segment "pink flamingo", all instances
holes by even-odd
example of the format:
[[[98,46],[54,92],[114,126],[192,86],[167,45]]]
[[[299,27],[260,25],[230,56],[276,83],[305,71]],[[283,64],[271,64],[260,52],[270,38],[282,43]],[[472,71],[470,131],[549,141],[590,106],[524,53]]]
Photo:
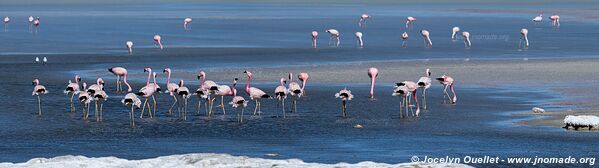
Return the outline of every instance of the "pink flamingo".
[[[426,90],[430,88],[432,82],[430,77],[431,75],[430,69],[426,69],[425,74],[425,75],[418,80],[418,87],[422,88],[423,106],[424,109],[427,109],[426,96]]]
[[[299,73],[298,78],[302,83],[301,92],[302,90],[302,96],[306,96],[305,87],[305,86],[307,82],[309,77],[308,73],[304,72],[300,72],[302,73]]]
[[[47,88],[46,90],[45,86],[41,85],[39,79],[34,79],[32,83],[34,86],[34,88],[32,94],[33,95],[37,96],[38,100],[38,115],[40,116],[42,115],[41,100],[41,96],[42,96],[48,93]]]
[[[168,113],[171,114],[172,114],[172,109],[176,104],[178,100],[177,101],[176,95],[175,95],[179,86],[178,84],[172,83],[170,82],[171,76],[171,69],[167,67],[163,71],[163,73],[167,73],[167,91],[172,98],[173,96],[173,103],[169,109]]]
[[[80,91],[79,83],[81,80],[80,76],[78,75],[76,75],[75,78],[75,82],[73,82],[70,80],[69,80],[66,88],[64,91],[64,93],[68,95],[71,94],[70,99],[70,111],[73,112],[75,111],[74,100],[73,102],[74,95],[79,93]]]
[[[524,28],[522,28],[520,32],[521,33],[521,37],[519,43],[519,48],[522,48],[522,42],[524,39],[525,43],[525,47],[523,48],[527,48],[529,47],[529,43],[527,35],[528,33],[528,29]]]
[[[418,116],[419,116],[420,108],[417,96],[417,90],[418,86],[415,82],[411,81],[405,81],[403,82],[395,84],[398,86],[404,86],[406,87],[408,92],[410,92],[411,93],[407,95],[411,97],[412,97],[416,103],[416,111],[415,115]],[[408,98],[408,105],[406,106],[411,106],[411,100],[410,102]],[[413,111],[410,109],[412,112],[412,116],[414,116],[414,111]]]
[[[370,95],[369,97],[370,99],[374,99],[374,89],[375,81],[378,76],[378,69],[373,67],[372,67],[368,69],[368,75],[371,79]]]
[[[366,20],[370,18],[370,15],[366,13],[362,14],[358,23],[359,27],[363,27],[365,24]]]
[[[302,95],[304,90],[302,89],[298,83],[293,81],[293,75],[290,71],[288,74],[289,80],[289,84],[288,91],[292,97],[294,102],[293,101],[293,105],[294,107],[292,112],[296,112],[297,103],[297,99],[301,98]],[[299,78],[302,75],[298,75]]]
[[[157,44],[162,51],[163,47],[161,40],[161,36],[160,35],[156,35],[154,36],[154,40],[156,44],[156,46]]]
[[[400,118],[403,118],[404,116],[402,110],[403,112],[403,107],[407,108],[405,109],[406,117],[408,114],[408,107],[406,104],[408,100],[408,95],[410,94],[407,87],[405,86],[394,86],[394,91],[392,94],[392,96],[396,96],[401,98],[399,105],[399,114]]]
[[[141,106],[141,102],[137,95],[133,93],[129,93],[124,96],[124,98],[120,102],[126,106],[130,106],[131,107],[131,111],[129,112],[130,116],[129,115],[130,121],[130,123],[131,127],[135,127],[134,110],[135,106],[138,110]]]
[[[253,76],[253,74],[249,71],[244,71],[244,73],[246,73],[248,77],[248,81],[245,86],[245,92],[249,95],[251,99],[255,100],[256,104],[255,106],[254,115],[259,114],[261,113],[260,108],[260,100],[264,98],[264,99],[268,99],[272,97],[263,91],[259,89],[254,87],[250,87],[251,80]]]
[[[79,94],[78,99],[81,104],[82,104],[83,110],[83,119],[86,121],[89,115],[89,104],[91,103],[92,99],[90,95],[85,91],[80,91]],[[87,89],[87,85],[84,81],[82,85],[83,86],[83,90],[85,90]]]
[[[348,91],[345,87],[344,89],[339,91],[339,92],[335,94],[335,97],[338,98],[342,99],[342,113],[343,117],[347,117],[346,108],[347,101],[352,100],[354,96],[353,95],[349,89]]]
[[[444,85],[444,104],[445,102],[445,97],[449,98],[450,102],[453,104],[455,104],[457,100],[457,97],[454,90],[454,80],[452,77],[445,75],[442,76],[436,79],[440,82],[440,83]],[[453,95],[453,97],[452,99],[447,91],[448,86],[449,87]]]
[[[113,75],[117,76],[116,86],[117,88],[117,93],[122,92],[123,92],[122,84],[125,83],[126,86],[128,87],[127,92],[131,92],[132,90],[131,86],[128,83],[126,79],[127,74],[127,70],[125,68],[121,67],[113,67],[107,70],[113,74]],[[121,78],[122,76],[123,80],[121,82]]]
[[[548,18],[551,20],[552,20],[552,25],[556,27],[557,28],[559,28],[560,24],[560,16],[558,15],[552,15]]]
[[[409,37],[408,33],[407,32],[403,32],[405,33],[402,33],[402,38],[403,42],[402,43],[402,47],[405,47],[403,48],[407,47],[407,41]]]
[[[95,93],[93,96],[94,100],[96,104],[96,110],[95,112],[96,122],[101,122],[103,118],[103,105],[106,101],[108,97],[108,96],[104,90],[100,90],[99,92],[95,92]],[[98,103],[99,105],[99,112],[98,109]]]
[[[142,111],[140,117],[141,118],[143,118],[144,110],[145,112],[145,107],[148,106],[148,109],[149,113],[151,119],[152,117],[152,112],[150,108],[151,106],[147,102],[150,96],[154,101],[154,108],[155,106],[155,100],[154,93],[155,93],[157,89],[154,87],[157,85],[150,84],[150,79],[152,76],[152,72],[151,68],[144,68],[144,72],[148,72],[147,83],[146,81],[146,86],[142,87],[136,94],[145,98],[144,102],[142,106]]]
[[[224,115],[226,115],[224,103],[224,97],[227,96],[233,96],[233,93],[230,87],[226,85],[219,85],[218,84],[217,89],[214,94],[221,97],[221,102],[220,107],[222,108],[223,114]]]
[[[94,84],[88,87],[86,91],[91,96],[95,95],[95,93],[100,91],[105,89],[104,88],[105,83],[102,78],[98,78],[96,81],[96,84]]]
[[[339,47],[340,41],[340,34],[338,30],[334,29],[327,29],[326,32],[330,34],[330,37],[329,46],[331,45],[331,41],[332,43],[334,39],[336,41],[332,44],[335,44],[336,47]]]
[[[39,16],[38,18],[36,18],[33,22],[33,24],[35,28],[35,33],[39,32],[38,31],[38,29],[40,22]]]
[[[205,80],[206,76],[206,74],[204,71],[200,71],[198,75],[198,79],[202,78],[202,88],[205,92],[208,104],[209,104],[209,110],[205,111],[207,112],[207,116],[211,116],[213,113],[213,104],[214,98],[211,98],[211,95],[215,94],[216,90],[218,90],[218,84],[215,82],[211,80]],[[199,108],[200,108],[198,103],[198,114],[199,112]]]
[[[31,32],[32,31],[32,27],[34,19],[34,17],[33,16],[29,16],[28,18],[29,26],[29,31]]]
[[[203,71],[198,74],[197,79],[200,80],[200,85],[194,94],[194,95],[198,96],[198,102],[197,109],[197,113],[200,114],[201,101],[202,99],[206,100],[205,102],[205,106],[207,114],[208,114],[208,105],[206,104],[208,101],[208,97],[209,93],[208,90],[204,89],[205,88],[204,83],[204,75],[202,75],[202,74]]]
[[[542,15],[543,17],[542,13],[532,19],[532,21],[536,24],[542,21],[543,19]]]
[[[233,83],[232,88],[233,96],[234,96],[232,100],[229,104],[231,104],[233,108],[241,108],[241,113],[238,113],[238,120],[241,124],[243,120],[243,113],[246,106],[247,108],[247,101],[241,96],[237,96],[237,92],[236,87],[238,78],[235,78]]]
[[[189,26],[192,21],[192,18],[188,18],[190,17],[184,19],[184,28],[185,30],[189,30]]]
[[[176,91],[179,96],[184,100],[183,107],[179,107],[182,109],[183,113],[183,120],[186,120],[187,118],[187,101],[190,96],[190,92],[188,88],[184,86],[184,81],[182,80],[180,80],[179,86],[177,90]],[[180,109],[179,111],[181,111]]]
[[[316,31],[312,31],[312,40],[313,48],[317,48],[317,40],[318,32]]]
[[[464,39],[465,47],[467,49],[471,48],[470,33],[466,31],[465,31],[461,33],[463,34],[462,35]]]
[[[10,18],[7,16],[6,16],[3,21],[4,21],[4,31],[7,31],[8,25],[9,21],[10,23]]]
[[[430,38],[430,35],[429,31],[425,30],[421,30],[421,35],[422,35],[424,39],[426,49],[427,48],[432,48],[432,42]]]
[[[412,28],[410,27],[414,24],[412,23],[417,20],[415,17],[410,16],[406,18],[406,28]]]
[[[456,35],[460,30],[460,28],[456,26],[457,27],[453,27],[452,29],[452,33],[451,37],[452,41],[455,41],[456,39]]]
[[[285,85],[286,82],[284,78],[281,78],[280,81],[280,85],[275,88],[275,97],[281,102],[283,111],[283,117],[286,118],[285,105],[285,100],[287,96],[289,91],[288,90]]]
[[[128,48],[128,52],[131,56],[132,52],[133,42],[131,41],[127,41],[126,44],[127,50]]]
[[[363,40],[362,38],[363,34],[361,32],[357,32],[355,33],[357,40],[358,46],[361,48],[365,47],[364,46]]]

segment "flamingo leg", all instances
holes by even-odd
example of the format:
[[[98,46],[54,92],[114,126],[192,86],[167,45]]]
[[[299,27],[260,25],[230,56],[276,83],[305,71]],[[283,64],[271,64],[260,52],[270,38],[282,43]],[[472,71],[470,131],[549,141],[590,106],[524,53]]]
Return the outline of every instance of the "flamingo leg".
[[[261,103],[258,99],[258,115],[261,115],[262,111],[261,113]]]
[[[147,104],[148,98],[145,98],[144,102],[142,106],[143,106],[142,109],[141,113],[140,118],[143,118],[143,113],[144,115],[145,108]],[[148,109],[149,111],[149,106]]]
[[[177,99],[175,95],[172,96],[174,100],[173,103],[169,109],[168,113],[171,114],[172,114],[172,108],[176,105],[177,101]]]
[[[342,114],[345,119],[346,116],[346,101],[344,100],[342,100]]]
[[[99,121],[102,122],[103,116],[103,103],[105,102],[101,102],[100,105],[100,106]]]
[[[402,115],[403,108],[402,103],[403,105],[403,102],[401,98],[400,97],[399,106],[399,117],[402,118],[403,118],[403,113]]]
[[[198,100],[197,109],[197,111],[196,111],[198,115],[200,114],[201,102],[202,101]]]
[[[259,104],[258,103],[258,99],[255,99],[255,106],[254,115],[258,114],[257,113]]]
[[[98,111],[98,101],[95,101],[95,111],[94,115],[97,123],[98,121],[99,123],[99,119],[98,116],[99,118]]]
[[[293,107],[294,105],[294,110],[293,111],[294,113],[297,112],[297,98],[294,98]]]
[[[183,119],[186,121],[187,119],[187,98],[183,97],[184,101],[183,113],[184,115]]]
[[[282,99],[281,103],[282,101],[282,106],[283,118],[286,118],[285,101],[285,99]]]
[[[42,116],[41,102],[41,98],[39,94],[37,97],[38,97],[38,115],[41,116]]]
[[[240,118],[240,123],[244,122],[243,121],[243,117],[244,109],[246,109],[242,106]]]
[[[226,115],[224,103],[224,96],[221,96],[221,105],[219,106],[221,106],[223,111],[223,115]]]
[[[423,104],[424,104],[423,108],[426,110],[427,109],[426,96],[426,89],[427,91],[426,87],[424,90],[423,88],[423,94],[422,92],[423,96]]]
[[[209,116],[212,116],[213,112],[213,105],[215,98],[210,98],[209,102],[210,101],[209,105],[210,103],[210,107]]]
[[[156,112],[156,103],[157,105],[156,99],[154,95],[152,95],[153,103],[153,110],[150,114],[149,112],[150,116],[150,118],[153,118],[155,116]]]
[[[85,120],[87,120],[89,117],[89,106],[90,108],[89,103],[86,103],[86,108],[87,108],[85,116]]]
[[[75,112],[74,101],[73,102],[74,94],[76,93],[72,92],[71,94],[70,103],[70,107],[71,105],[70,110],[71,112]]]

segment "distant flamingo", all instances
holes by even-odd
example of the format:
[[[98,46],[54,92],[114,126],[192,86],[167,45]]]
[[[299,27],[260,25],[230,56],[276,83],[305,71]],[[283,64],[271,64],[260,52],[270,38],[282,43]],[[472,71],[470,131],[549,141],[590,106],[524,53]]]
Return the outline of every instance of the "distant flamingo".
[[[556,27],[557,28],[559,28],[560,24],[560,16],[558,15],[553,15],[548,18],[552,20],[552,25]]]
[[[70,94],[70,111],[73,112],[75,111],[74,100],[73,102],[74,95],[79,93],[80,91],[79,83],[81,80],[80,76],[78,75],[76,75],[75,78],[75,82],[73,82],[70,80],[69,80],[66,88],[64,91],[65,94]]]
[[[289,91],[285,85],[286,81],[284,78],[281,78],[280,81],[280,85],[275,88],[275,96],[280,102],[282,106],[283,112],[283,118],[286,118],[285,101],[285,100],[287,96]]]
[[[34,19],[34,17],[33,16],[29,16],[28,18],[29,26],[29,31],[31,32],[32,31],[32,27]]]
[[[428,48],[432,48],[432,42],[430,38],[430,34],[429,31],[425,30],[421,30],[421,34],[423,37],[425,43],[425,47]]]
[[[519,48],[522,48],[522,42],[524,39],[525,43],[525,47],[523,48],[527,48],[529,47],[529,43],[527,35],[528,35],[528,29],[524,28],[522,30],[521,28],[520,34],[521,32],[521,37],[519,43]]]
[[[414,24],[412,23],[417,20],[415,17],[410,16],[406,18],[406,28],[412,28],[410,27]]]
[[[470,33],[466,31],[465,31],[461,33],[463,34],[462,35],[464,39],[465,47],[467,49],[471,48]]]
[[[297,110],[297,99],[301,98],[303,91],[299,85],[298,83],[293,81],[293,75],[290,71],[288,74],[289,82],[288,90],[293,99],[293,107],[294,105],[292,112],[296,112]],[[297,76],[302,76],[300,75],[299,75]]]
[[[302,73],[299,73],[298,78],[302,83],[302,87],[301,88],[302,92],[302,96],[306,96],[305,86],[306,86],[309,76],[308,73],[304,72],[300,72]]]
[[[221,102],[220,107],[222,108],[223,114],[224,115],[226,114],[225,110],[224,101],[224,96],[233,96],[233,93],[230,87],[226,85],[218,85],[216,90],[215,93],[216,96],[220,96],[221,98]],[[235,83],[235,82],[236,81],[232,82]]]
[[[147,103],[149,97],[152,97],[155,102],[154,92],[155,94],[156,90],[155,85],[150,84],[150,79],[152,76],[152,72],[151,68],[144,68],[144,72],[148,72],[148,75],[147,79],[146,86],[142,87],[136,94],[145,98],[144,102],[142,106],[142,111],[140,117],[141,118],[143,118],[144,110],[145,112],[145,107],[148,106],[148,109],[150,117],[152,117],[152,113],[150,104]]]
[[[333,44],[336,46],[334,47],[339,47],[340,41],[340,34],[338,30],[334,29],[329,29],[325,31],[330,34],[329,46],[332,44],[330,43],[334,41],[332,40],[335,40]]]
[[[38,99],[38,115],[40,116],[42,115],[41,100],[41,96],[42,96],[48,93],[48,92],[45,87],[46,86],[41,85],[39,79],[34,79],[32,83],[34,85],[34,89],[33,90],[32,95],[36,95]]]
[[[430,77],[431,75],[430,69],[426,69],[425,74],[425,75],[418,80],[418,87],[422,88],[423,106],[424,109],[427,109],[426,96],[426,90],[430,88],[432,82]]]
[[[408,106],[406,105],[408,98],[408,96],[410,93],[407,88],[406,86],[394,86],[394,91],[392,94],[392,96],[396,96],[401,98],[399,105],[399,114],[400,118],[403,118],[404,116],[402,112],[403,111],[403,107],[405,107],[405,116],[408,116]]]
[[[369,97],[370,99],[374,99],[374,87],[376,79],[378,76],[378,69],[374,67],[372,67],[368,69],[368,75],[371,79],[370,95]]]
[[[35,33],[39,32],[38,31],[38,28],[40,24],[40,20],[39,17],[37,18],[34,20],[33,19],[33,24],[35,28]]]
[[[191,95],[189,90],[188,88],[184,86],[184,81],[182,80],[180,80],[178,89],[177,90],[177,95],[181,96],[181,97],[183,100],[183,107],[179,107],[182,109],[178,111],[183,111],[183,120],[187,120],[187,101]]]
[[[192,18],[188,18],[190,17],[184,19],[184,28],[185,30],[189,30],[189,26],[192,21]]]
[[[44,64],[46,64],[48,61],[47,57],[43,57],[42,62]]]
[[[159,35],[155,35],[154,38],[154,40],[157,46],[159,46],[159,47],[162,51],[163,47],[161,40],[161,36]]]
[[[451,38],[454,42],[456,39],[456,35],[460,30],[460,28],[456,26],[457,27],[453,27],[452,29],[452,33]]]
[[[34,59],[35,63],[40,63],[40,58],[39,57],[35,57],[35,61]]]
[[[543,18],[542,16],[544,15],[540,14],[539,15],[533,18],[532,21],[536,24],[540,22],[542,22]]]
[[[456,95],[453,86],[454,88],[454,80],[452,77],[445,75],[442,76],[436,79],[440,82],[440,83],[444,85],[444,103],[445,101],[445,97],[449,98],[450,102],[453,104],[455,104],[457,100],[457,96]],[[447,91],[448,86],[452,92],[453,96],[453,98],[452,99]]]
[[[317,48],[317,40],[318,32],[316,31],[312,31],[312,42],[313,48]]]
[[[344,89],[339,91],[339,92],[335,94],[335,97],[338,98],[342,99],[342,113],[343,117],[347,117],[346,108],[347,101],[352,100],[354,96],[353,95],[349,89],[348,91],[345,87]]]
[[[237,92],[236,87],[238,79],[239,78],[235,78],[232,86],[233,96],[234,96],[232,100],[229,104],[231,104],[233,108],[241,108],[241,113],[238,113],[238,121],[241,123],[243,120],[243,114],[244,110],[247,105],[247,101],[241,96],[237,96]]]
[[[176,104],[178,100],[177,101],[176,93],[179,86],[178,84],[172,83],[170,82],[171,76],[171,69],[169,68],[165,68],[163,71],[163,73],[167,73],[167,91],[165,91],[169,93],[169,95],[173,97],[173,103],[169,109],[168,112],[170,114],[172,114],[172,109]]]
[[[94,96],[93,97],[96,104],[96,111],[95,115],[96,119],[96,122],[102,122],[103,118],[103,105],[107,100],[108,96],[104,90],[100,90],[99,92],[95,92]],[[99,112],[98,109],[98,103],[99,105]]]
[[[370,18],[370,15],[365,13],[363,14],[362,14],[358,23],[359,27],[364,27],[365,25],[366,20]]]
[[[127,41],[126,44],[126,46],[130,55],[132,54],[132,52],[133,42],[131,41]]]
[[[403,42],[402,43],[402,47],[405,47],[403,48],[407,47],[407,41],[409,37],[407,32],[403,32],[405,33],[402,33],[402,38]]]
[[[355,33],[357,40],[358,46],[361,48],[365,47],[364,46],[363,40],[362,38],[363,34],[361,32],[357,32]]]
[[[419,116],[420,108],[418,100],[417,91],[418,86],[415,82],[411,81],[405,81],[403,82],[395,84],[398,86],[406,86],[408,92],[410,92],[410,94],[408,96],[412,97],[413,99],[416,103],[416,111],[415,115],[418,116]],[[411,101],[408,101],[408,105],[406,106],[411,106]],[[412,116],[414,116],[414,112],[412,110]]]
[[[116,93],[124,92],[122,87],[122,83],[126,83],[124,84],[128,87],[127,92],[131,92],[132,90],[131,86],[128,84],[126,76],[127,76],[127,71],[125,68],[121,67],[113,67],[107,70],[113,74],[113,75],[117,76],[117,80],[116,85],[117,89]],[[123,77],[123,79],[121,82],[121,77]]]
[[[255,100],[256,104],[255,106],[254,115],[259,114],[261,113],[260,108],[260,100],[264,98],[265,99],[271,98],[271,96],[267,94],[263,91],[259,89],[254,87],[250,87],[251,80],[253,76],[253,74],[249,71],[244,71],[245,74],[246,72],[248,79],[248,81],[245,86],[245,92],[249,95],[251,99]]]
[[[135,127],[134,107],[137,107],[138,110],[141,106],[141,102],[137,95],[133,93],[127,93],[121,101],[121,103],[127,106],[127,105],[131,107],[131,111],[129,114],[130,123],[131,127]]]
[[[7,16],[6,16],[3,21],[4,21],[4,31],[7,31],[8,25],[9,21],[10,23],[10,18]]]
[[[87,89],[87,85],[84,81],[82,85],[84,91],[80,91],[79,94],[78,99],[81,104],[82,104],[83,110],[83,119],[86,121],[89,115],[89,104],[91,103],[92,99],[92,98],[85,90]]]

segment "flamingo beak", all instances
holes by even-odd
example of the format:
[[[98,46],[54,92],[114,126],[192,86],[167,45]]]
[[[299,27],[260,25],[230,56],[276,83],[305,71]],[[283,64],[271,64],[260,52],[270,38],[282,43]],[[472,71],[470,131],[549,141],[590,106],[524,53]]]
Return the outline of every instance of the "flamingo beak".
[[[242,72],[245,73],[247,73],[247,71]]]

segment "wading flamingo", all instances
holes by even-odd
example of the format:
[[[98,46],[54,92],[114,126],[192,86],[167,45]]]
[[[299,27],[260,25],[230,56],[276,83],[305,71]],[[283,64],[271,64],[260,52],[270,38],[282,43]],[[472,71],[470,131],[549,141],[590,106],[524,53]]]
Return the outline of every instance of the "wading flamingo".
[[[48,60],[47,57],[43,57],[42,59],[42,63],[45,64],[49,61]]]
[[[403,42],[402,43],[402,47],[405,47],[403,48],[407,47],[407,41],[409,37],[408,33],[407,32],[403,32],[405,33],[402,33],[402,38]]]
[[[353,95],[349,89],[348,91],[345,87],[343,90],[341,90],[337,93],[335,95],[336,98],[340,98],[342,101],[342,113],[343,117],[347,117],[346,108],[347,101],[352,100],[354,96]]]
[[[237,96],[237,92],[236,87],[238,79],[239,78],[235,78],[232,86],[233,96],[234,96],[232,100],[229,104],[231,104],[233,108],[241,108],[241,113],[238,113],[238,120],[241,124],[243,120],[243,113],[246,106],[247,108],[247,101],[241,96]]]
[[[191,95],[189,90],[188,88],[184,86],[184,81],[182,80],[180,80],[178,89],[177,90],[177,95],[179,95],[183,100],[183,104],[180,110],[178,111],[183,111],[183,120],[187,120],[187,101]]]
[[[529,47],[529,43],[527,35],[528,35],[528,29],[524,28],[522,30],[521,28],[520,34],[521,32],[521,37],[519,43],[519,48],[522,48],[522,41],[524,41],[524,48],[528,48]]]
[[[117,88],[117,93],[124,92],[123,88],[122,87],[123,83],[128,87],[127,92],[131,92],[132,90],[131,86],[128,84],[126,76],[127,76],[127,71],[125,68],[121,67],[113,67],[107,70],[113,74],[113,75],[117,76],[116,86]],[[123,78],[121,81],[121,77]]]
[[[329,46],[330,46],[332,41],[335,46],[335,47],[339,47],[340,43],[340,34],[338,30],[334,29],[327,29],[326,32],[330,34]]]
[[[96,81],[96,84],[94,84],[88,87],[86,91],[90,96],[94,96],[96,92],[98,92],[105,89],[104,88],[105,83],[102,78],[98,78]]]
[[[300,97],[301,98],[303,91],[299,85],[298,83],[293,81],[293,75],[290,71],[288,76],[289,78],[289,83],[288,90],[293,99],[293,108],[292,112],[296,112],[297,110],[297,101]]]
[[[126,44],[127,50],[128,48],[128,52],[131,56],[132,52],[133,42],[131,41],[127,41]]]
[[[40,58],[39,57],[35,57],[35,61],[34,59],[35,63],[41,63],[40,60]]]
[[[34,88],[32,94],[33,95],[37,96],[38,100],[38,115],[40,116],[42,115],[41,100],[41,96],[42,96],[48,93],[48,92],[45,87],[46,86],[41,85],[39,79],[34,79],[32,83],[34,86]]]
[[[147,103],[149,97],[152,97],[155,102],[154,92],[155,94],[156,90],[155,85],[150,84],[150,79],[152,75],[152,71],[151,68],[144,68],[144,73],[147,72],[148,72],[147,83],[146,81],[146,86],[142,87],[136,94],[139,96],[141,96],[144,98],[144,102],[142,106],[142,110],[141,113],[140,118],[143,118],[144,110],[145,112],[145,107],[148,106],[148,111],[151,118],[152,118],[152,113],[150,104]]]
[[[559,28],[560,24],[560,16],[558,15],[553,15],[548,18],[551,20],[552,20],[552,25],[556,27],[557,28]]]
[[[419,116],[420,110],[419,102],[418,101],[417,90],[418,86],[415,82],[411,81],[403,81],[405,82],[397,83],[395,84],[398,86],[404,86],[406,87],[408,92],[410,92],[411,93],[407,96],[414,98],[413,99],[416,103],[416,109],[415,116]],[[406,106],[410,106],[412,105],[411,100],[408,99],[407,104]],[[412,116],[414,116],[414,111],[411,110],[411,107],[410,109],[412,113]]]
[[[106,101],[108,97],[108,96],[104,90],[101,90],[97,92],[96,91],[93,97],[96,104],[96,113],[95,111],[96,122],[102,122],[103,118],[103,105]],[[98,103],[99,105],[99,112],[98,109]]]
[[[395,96],[400,97],[399,110],[399,114],[400,118],[403,118],[404,116],[402,110],[403,112],[403,107],[405,107],[405,116],[408,116],[408,107],[406,104],[408,100],[408,96],[410,93],[407,88],[406,86],[394,86],[394,91],[392,95],[393,96]]]
[[[357,39],[357,43],[360,48],[363,48],[364,46],[363,40],[362,38],[363,34],[360,32],[356,32],[355,34]]]
[[[178,84],[172,83],[170,82],[171,76],[171,69],[167,67],[163,71],[163,73],[167,73],[167,88],[166,92],[169,93],[170,96],[173,97],[173,103],[169,109],[168,112],[170,114],[172,114],[172,109],[176,104],[178,100],[177,101],[176,93],[179,86]]]
[[[3,21],[4,21],[4,31],[7,31],[8,25],[9,21],[10,23],[10,18],[7,16],[6,16]]]
[[[84,91],[81,91],[79,93],[78,99],[81,104],[83,108],[83,119],[86,120],[88,119],[89,115],[89,105],[93,99],[88,92],[85,91],[87,89],[87,85],[84,81],[82,85]]]
[[[359,27],[365,27],[365,23],[367,19],[368,20],[371,16],[369,14],[365,13],[361,15],[360,18],[359,22],[358,23]]]
[[[542,22],[543,18],[542,16],[544,15],[540,14],[539,15],[533,18],[532,21],[536,24],[540,22]]]
[[[425,30],[421,30],[421,34],[423,37],[425,45],[425,48],[432,48],[432,42],[430,38],[430,34],[429,31]]]
[[[194,94],[195,95],[198,97],[197,113],[199,116],[200,112],[201,104],[201,100],[205,100],[205,107],[207,115],[208,115],[209,111],[208,112],[208,107],[207,103],[209,99],[208,98],[209,92],[206,88],[205,90],[205,75],[202,74],[204,74],[202,70],[197,76],[197,79],[200,80],[200,85]]]
[[[163,47],[161,40],[161,36],[159,35],[155,35],[154,38],[153,38],[156,44],[154,45],[157,45],[162,51]]]
[[[205,106],[210,109],[208,110],[209,109],[206,110],[207,114],[207,116],[211,116],[213,113],[213,99],[211,96],[215,94],[216,90],[218,90],[218,84],[215,82],[211,80],[205,80],[206,76],[206,74],[204,71],[200,71],[198,75],[198,79],[202,79],[201,84],[202,82],[202,88],[205,92],[207,100],[208,106]],[[198,103],[198,114],[199,112],[199,108],[200,108]]]
[[[285,104],[285,100],[288,94],[288,90],[286,86],[285,87],[286,81],[284,78],[281,78],[280,81],[280,85],[275,88],[275,97],[278,99],[282,106],[283,118],[286,118]]]
[[[370,99],[374,99],[374,87],[376,79],[378,76],[378,69],[374,67],[372,67],[368,69],[368,75],[371,79],[370,93],[369,97]]]
[[[317,40],[318,32],[316,31],[312,31],[312,44],[313,48],[317,48]]]
[[[467,49],[471,48],[470,33],[466,31],[465,31],[461,33],[463,34],[462,35],[464,39],[465,47]]]
[[[79,75],[75,75],[75,82],[73,82],[70,80],[69,80],[66,88],[64,91],[65,94],[67,94],[67,97],[70,93],[70,110],[71,112],[75,112],[75,108],[73,99],[75,94],[78,94],[80,91],[79,83],[81,80],[80,76]]]
[[[444,85],[444,91],[443,89],[444,95],[444,102],[445,104],[445,99],[446,97],[449,98],[450,102],[453,104],[455,104],[457,100],[457,97],[454,90],[454,80],[452,77],[445,75],[442,76],[436,79],[440,82],[440,83]],[[453,95],[453,98],[451,97],[447,91],[447,88],[449,87]]]
[[[415,17],[410,16],[406,18],[406,28],[411,28],[413,24],[413,22],[417,20]]]
[[[457,27],[453,27],[452,29],[452,33],[451,37],[452,41],[455,41],[456,39],[456,35],[460,30],[460,28],[456,26]]]
[[[30,34],[32,31],[32,27],[34,19],[35,20],[33,16],[29,16],[28,19],[29,24],[29,28]]]
[[[39,32],[38,31],[38,28],[40,24],[40,20],[38,16],[34,21],[33,19],[33,24],[35,28],[35,33]]]
[[[423,106],[424,109],[427,109],[426,97],[426,93],[427,89],[429,89],[431,85],[432,79],[431,81],[430,75],[431,77],[431,73],[430,69],[426,69],[425,71],[425,75],[418,80],[418,87],[422,88]]]
[[[298,74],[298,79],[302,82],[302,86],[301,88],[302,92],[302,96],[306,96],[305,86],[306,86],[309,76],[308,73],[304,72],[302,72]]]
[[[141,106],[141,102],[137,95],[133,93],[129,93],[124,96],[124,98],[120,102],[126,106],[130,106],[131,107],[131,111],[129,113],[130,125],[131,127],[135,127],[135,121],[134,110],[135,106],[138,110]]]
[[[220,107],[222,108],[223,114],[224,115],[226,115],[224,103],[224,97],[227,96],[233,96],[233,93],[230,87],[226,85],[218,85],[216,90],[215,91],[215,95],[221,97],[221,102]],[[213,102],[214,100],[216,98],[213,98]]]
[[[190,17],[184,19],[184,28],[185,30],[189,30],[190,29],[190,25],[192,21],[192,18],[188,18]]]
[[[254,87],[250,87],[251,80],[253,76],[253,74],[249,71],[244,71],[246,74],[248,78],[248,81],[245,86],[245,92],[249,95],[252,100],[255,100],[256,104],[255,106],[254,115],[259,114],[261,113],[260,108],[260,100],[263,99],[268,99],[272,97],[263,91],[259,89]]]

